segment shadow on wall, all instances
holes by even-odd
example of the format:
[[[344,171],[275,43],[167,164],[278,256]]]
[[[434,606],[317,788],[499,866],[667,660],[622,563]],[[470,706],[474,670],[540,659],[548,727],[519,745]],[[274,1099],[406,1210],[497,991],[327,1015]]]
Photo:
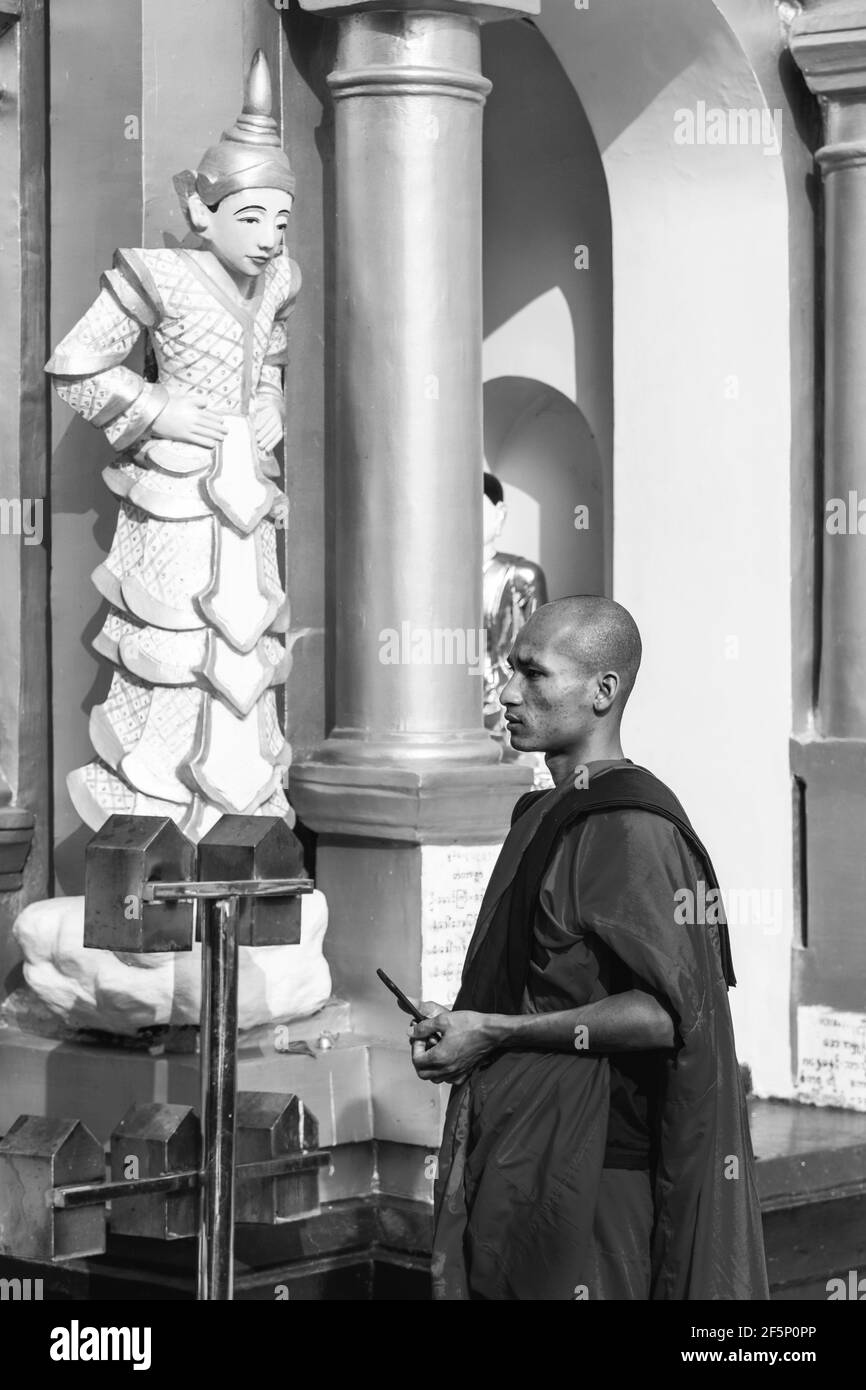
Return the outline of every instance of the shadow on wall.
[[[485,452],[488,465],[504,485],[508,515],[499,543],[501,551],[517,553],[539,563],[546,574],[550,599],[578,593],[608,593],[611,544],[610,508],[604,504],[611,490],[598,447],[584,414],[564,395],[536,380],[502,376],[484,386]]]

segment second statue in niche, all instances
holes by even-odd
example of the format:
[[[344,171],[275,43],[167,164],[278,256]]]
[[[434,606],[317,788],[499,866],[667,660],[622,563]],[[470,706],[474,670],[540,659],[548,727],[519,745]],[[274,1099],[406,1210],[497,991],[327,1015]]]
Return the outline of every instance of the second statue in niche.
[[[250,68],[243,112],[195,170],[179,174],[174,181],[198,247],[118,250],[95,303],[57,348],[46,368],[60,396],[107,437],[120,456],[102,475],[121,503],[111,552],[94,573],[94,583],[111,606],[94,646],[116,666],[107,700],[91,714],[90,732],[97,758],[69,775],[70,794],[82,820],[97,829],[112,812],[171,815],[187,836],[197,841],[225,811],[291,816],[281,782],[291,754],[280,727],[274,688],[286,679],[290,657],[282,640],[291,620],[277,565],[277,529],[286,522],[288,505],[273,452],[283,433],[283,367],[287,359],[287,322],[301,285],[300,269],[285,251],[284,236],[294,197],[295,179],[271,115],[270,75],[261,51]],[[158,363],[158,380],[150,384],[123,363],[144,329]]]
[[[538,608],[547,602],[547,586],[544,572],[538,564],[521,556],[499,551],[497,544],[507,515],[502,484],[492,473],[485,471],[483,477],[484,498],[483,507],[483,614],[487,639],[483,710],[485,727],[502,746],[504,761],[522,761],[533,768],[533,786],[547,789],[553,785],[542,754],[518,754],[511,747],[505,722],[505,712],[500,696],[511,675],[508,659],[514,642],[520,630]]]

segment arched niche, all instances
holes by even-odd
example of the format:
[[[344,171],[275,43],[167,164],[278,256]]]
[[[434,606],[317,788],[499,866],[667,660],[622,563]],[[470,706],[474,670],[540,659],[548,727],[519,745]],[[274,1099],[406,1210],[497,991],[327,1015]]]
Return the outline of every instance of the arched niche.
[[[486,464],[505,484],[509,512],[500,547],[542,563],[551,597],[576,592],[609,592],[611,580],[611,477],[613,426],[613,370],[610,206],[600,154],[577,93],[548,42],[531,24],[488,25],[483,31],[483,67],[493,84],[484,119],[484,420]],[[575,507],[588,507],[589,529],[575,528]]]
[[[610,541],[609,479],[596,440],[582,411],[566,396],[541,382],[505,376],[484,384],[485,418],[493,423],[485,431],[485,456],[491,469],[503,484],[508,515],[498,543],[502,551],[519,554],[540,563],[546,577],[549,599],[577,593],[606,593],[608,585]]]

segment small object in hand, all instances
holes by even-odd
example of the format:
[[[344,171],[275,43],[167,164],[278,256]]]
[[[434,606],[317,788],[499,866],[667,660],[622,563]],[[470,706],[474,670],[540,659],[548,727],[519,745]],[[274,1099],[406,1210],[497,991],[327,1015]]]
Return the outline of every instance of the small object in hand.
[[[395,995],[401,1008],[412,1016],[416,1022],[424,1021],[424,1016],[408,997],[390,978],[381,968],[377,968],[376,973],[388,989]]]

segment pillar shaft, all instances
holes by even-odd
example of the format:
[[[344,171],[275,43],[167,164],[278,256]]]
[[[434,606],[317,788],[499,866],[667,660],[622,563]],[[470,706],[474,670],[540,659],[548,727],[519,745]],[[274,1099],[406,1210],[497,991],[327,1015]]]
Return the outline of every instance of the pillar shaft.
[[[481,727],[481,666],[481,413],[481,108],[489,83],[481,77],[478,23],[461,15],[354,15],[342,23],[336,68],[329,80],[336,105],[336,364],[338,405],[336,727],[326,755],[340,762],[469,757],[494,761],[497,753]]]
[[[817,718],[818,732],[826,738],[866,739],[866,534],[860,534],[858,501],[866,499],[866,425],[862,384],[866,377],[866,284],[863,273],[862,247],[866,238],[866,27],[849,4],[829,0],[795,16],[789,38],[791,51],[821,105],[826,143],[815,156],[823,177],[825,238],[824,278],[825,340],[822,575],[822,627]],[[833,499],[842,502],[847,523],[837,535],[837,522],[830,524]]]
[[[866,279],[863,272],[863,246],[866,239],[866,143],[827,145],[819,152],[818,159],[824,175],[826,351],[824,488],[825,500],[843,499],[848,523],[845,534],[823,534],[822,647],[819,692],[820,732],[844,738],[864,738],[866,727],[866,535],[860,533],[858,503],[850,497],[866,500],[866,416],[862,383],[866,380]]]

